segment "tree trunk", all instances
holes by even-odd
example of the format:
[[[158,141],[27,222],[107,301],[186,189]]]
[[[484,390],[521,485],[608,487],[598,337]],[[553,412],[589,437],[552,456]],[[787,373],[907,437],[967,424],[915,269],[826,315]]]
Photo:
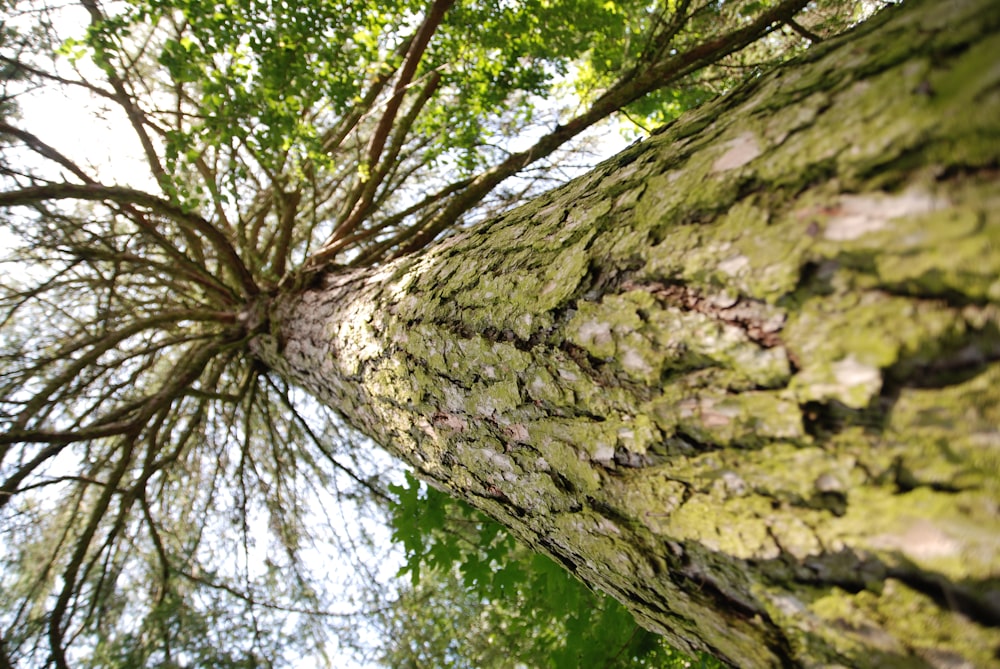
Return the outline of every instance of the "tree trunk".
[[[327,274],[308,290],[281,296],[270,305],[270,330],[253,343],[259,357],[277,373],[303,386],[437,486],[479,507],[592,586],[611,594],[681,650],[703,649],[736,666],[975,667],[998,666],[1000,610],[1000,190],[996,185],[1000,143],[1000,13],[992,0],[910,1],[680,120],[568,185],[414,256],[372,270]]]

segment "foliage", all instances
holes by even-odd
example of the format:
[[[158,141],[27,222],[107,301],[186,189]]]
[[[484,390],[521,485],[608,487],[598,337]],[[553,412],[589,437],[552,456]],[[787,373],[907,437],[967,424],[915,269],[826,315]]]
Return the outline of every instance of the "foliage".
[[[383,664],[392,667],[554,667],[716,667],[719,663],[706,655],[695,662],[663,644],[657,636],[639,627],[627,610],[607,596],[594,593],[548,557],[525,549],[501,526],[469,506],[419,482],[409,474],[403,484],[389,486],[394,498],[392,509],[393,538],[404,546],[407,559],[399,575],[409,575],[410,583],[385,623]]]
[[[352,639],[385,599],[366,563],[386,558],[378,530],[387,502],[387,463],[327,410],[263,366],[249,347],[267,329],[270,302],[343,265],[372,265],[420,249],[443,233],[482,218],[555,181],[585,132],[620,112],[661,120],[732,84],[749,66],[787,57],[821,30],[817,11],[832,12],[831,32],[854,13],[854,2],[807,4],[806,0],[727,1],[487,0],[293,3],[282,0],[131,0],[48,5],[40,0],[6,0],[0,35],[0,238],[6,246],[0,302],[0,664],[82,666],[295,664],[301,656],[324,658]],[[40,94],[81,100],[133,143],[128,170],[109,175],[104,157],[51,143],[58,129],[17,110]],[[435,538],[429,558],[439,580],[449,578],[456,556],[467,561],[461,576],[495,600],[526,594],[527,567],[489,567],[516,549],[496,528],[477,530],[482,552],[448,550]],[[330,575],[316,556],[343,555],[347,568]],[[76,123],[69,108],[58,125]],[[577,92],[559,102],[558,90]]]

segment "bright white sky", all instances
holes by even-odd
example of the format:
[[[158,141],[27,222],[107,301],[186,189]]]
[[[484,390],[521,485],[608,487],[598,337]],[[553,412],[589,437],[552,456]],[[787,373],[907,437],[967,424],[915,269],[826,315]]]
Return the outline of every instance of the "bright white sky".
[[[141,161],[139,148],[127,120],[119,109],[103,110],[93,97],[81,89],[68,87],[63,89],[45,88],[19,99],[23,124],[49,145],[55,148],[103,182],[141,187],[149,185],[148,171]]]

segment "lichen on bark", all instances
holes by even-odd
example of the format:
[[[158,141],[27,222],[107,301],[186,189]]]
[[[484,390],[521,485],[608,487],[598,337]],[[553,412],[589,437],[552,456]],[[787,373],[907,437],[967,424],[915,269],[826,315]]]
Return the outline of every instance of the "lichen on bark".
[[[254,348],[271,369],[306,388],[434,484],[475,504],[587,582],[618,597],[644,623],[684,650],[703,649],[737,666],[996,666],[1000,649],[1000,280],[1000,86],[998,13],[988,0],[961,0],[953,3],[909,2],[678,121],[566,186],[426,250],[377,269],[328,274],[315,287],[277,298],[271,308],[272,334],[259,336]]]

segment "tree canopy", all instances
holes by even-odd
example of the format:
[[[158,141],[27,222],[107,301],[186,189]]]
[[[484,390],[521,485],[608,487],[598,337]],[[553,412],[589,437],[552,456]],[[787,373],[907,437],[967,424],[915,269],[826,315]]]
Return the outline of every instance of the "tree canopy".
[[[385,559],[384,533],[378,530],[389,503],[402,504],[409,488],[388,489],[395,468],[337,418],[265,368],[248,350],[248,341],[268,326],[262,310],[267,298],[306,286],[319,273],[340,266],[374,265],[419,250],[449,231],[476,223],[594,162],[586,136],[613,118],[640,133],[858,20],[863,8],[849,0],[617,1],[604,0],[291,2],[281,0],[48,2],[6,0],[0,35],[0,224],[6,249],[0,300],[0,665],[57,666],[278,666],[336,651],[336,637],[358,639],[359,620],[384,604],[365,585],[379,580],[359,555]],[[71,124],[87,110],[59,109],[43,120],[20,112],[25,102],[48,90],[83,97],[132,149],[120,158],[130,169],[109,179],[105,156],[51,143],[52,124]],[[445,583],[468,554],[455,550],[434,577]],[[330,555],[350,556],[333,577],[327,569]],[[345,602],[337,591],[353,587],[362,594]]]

